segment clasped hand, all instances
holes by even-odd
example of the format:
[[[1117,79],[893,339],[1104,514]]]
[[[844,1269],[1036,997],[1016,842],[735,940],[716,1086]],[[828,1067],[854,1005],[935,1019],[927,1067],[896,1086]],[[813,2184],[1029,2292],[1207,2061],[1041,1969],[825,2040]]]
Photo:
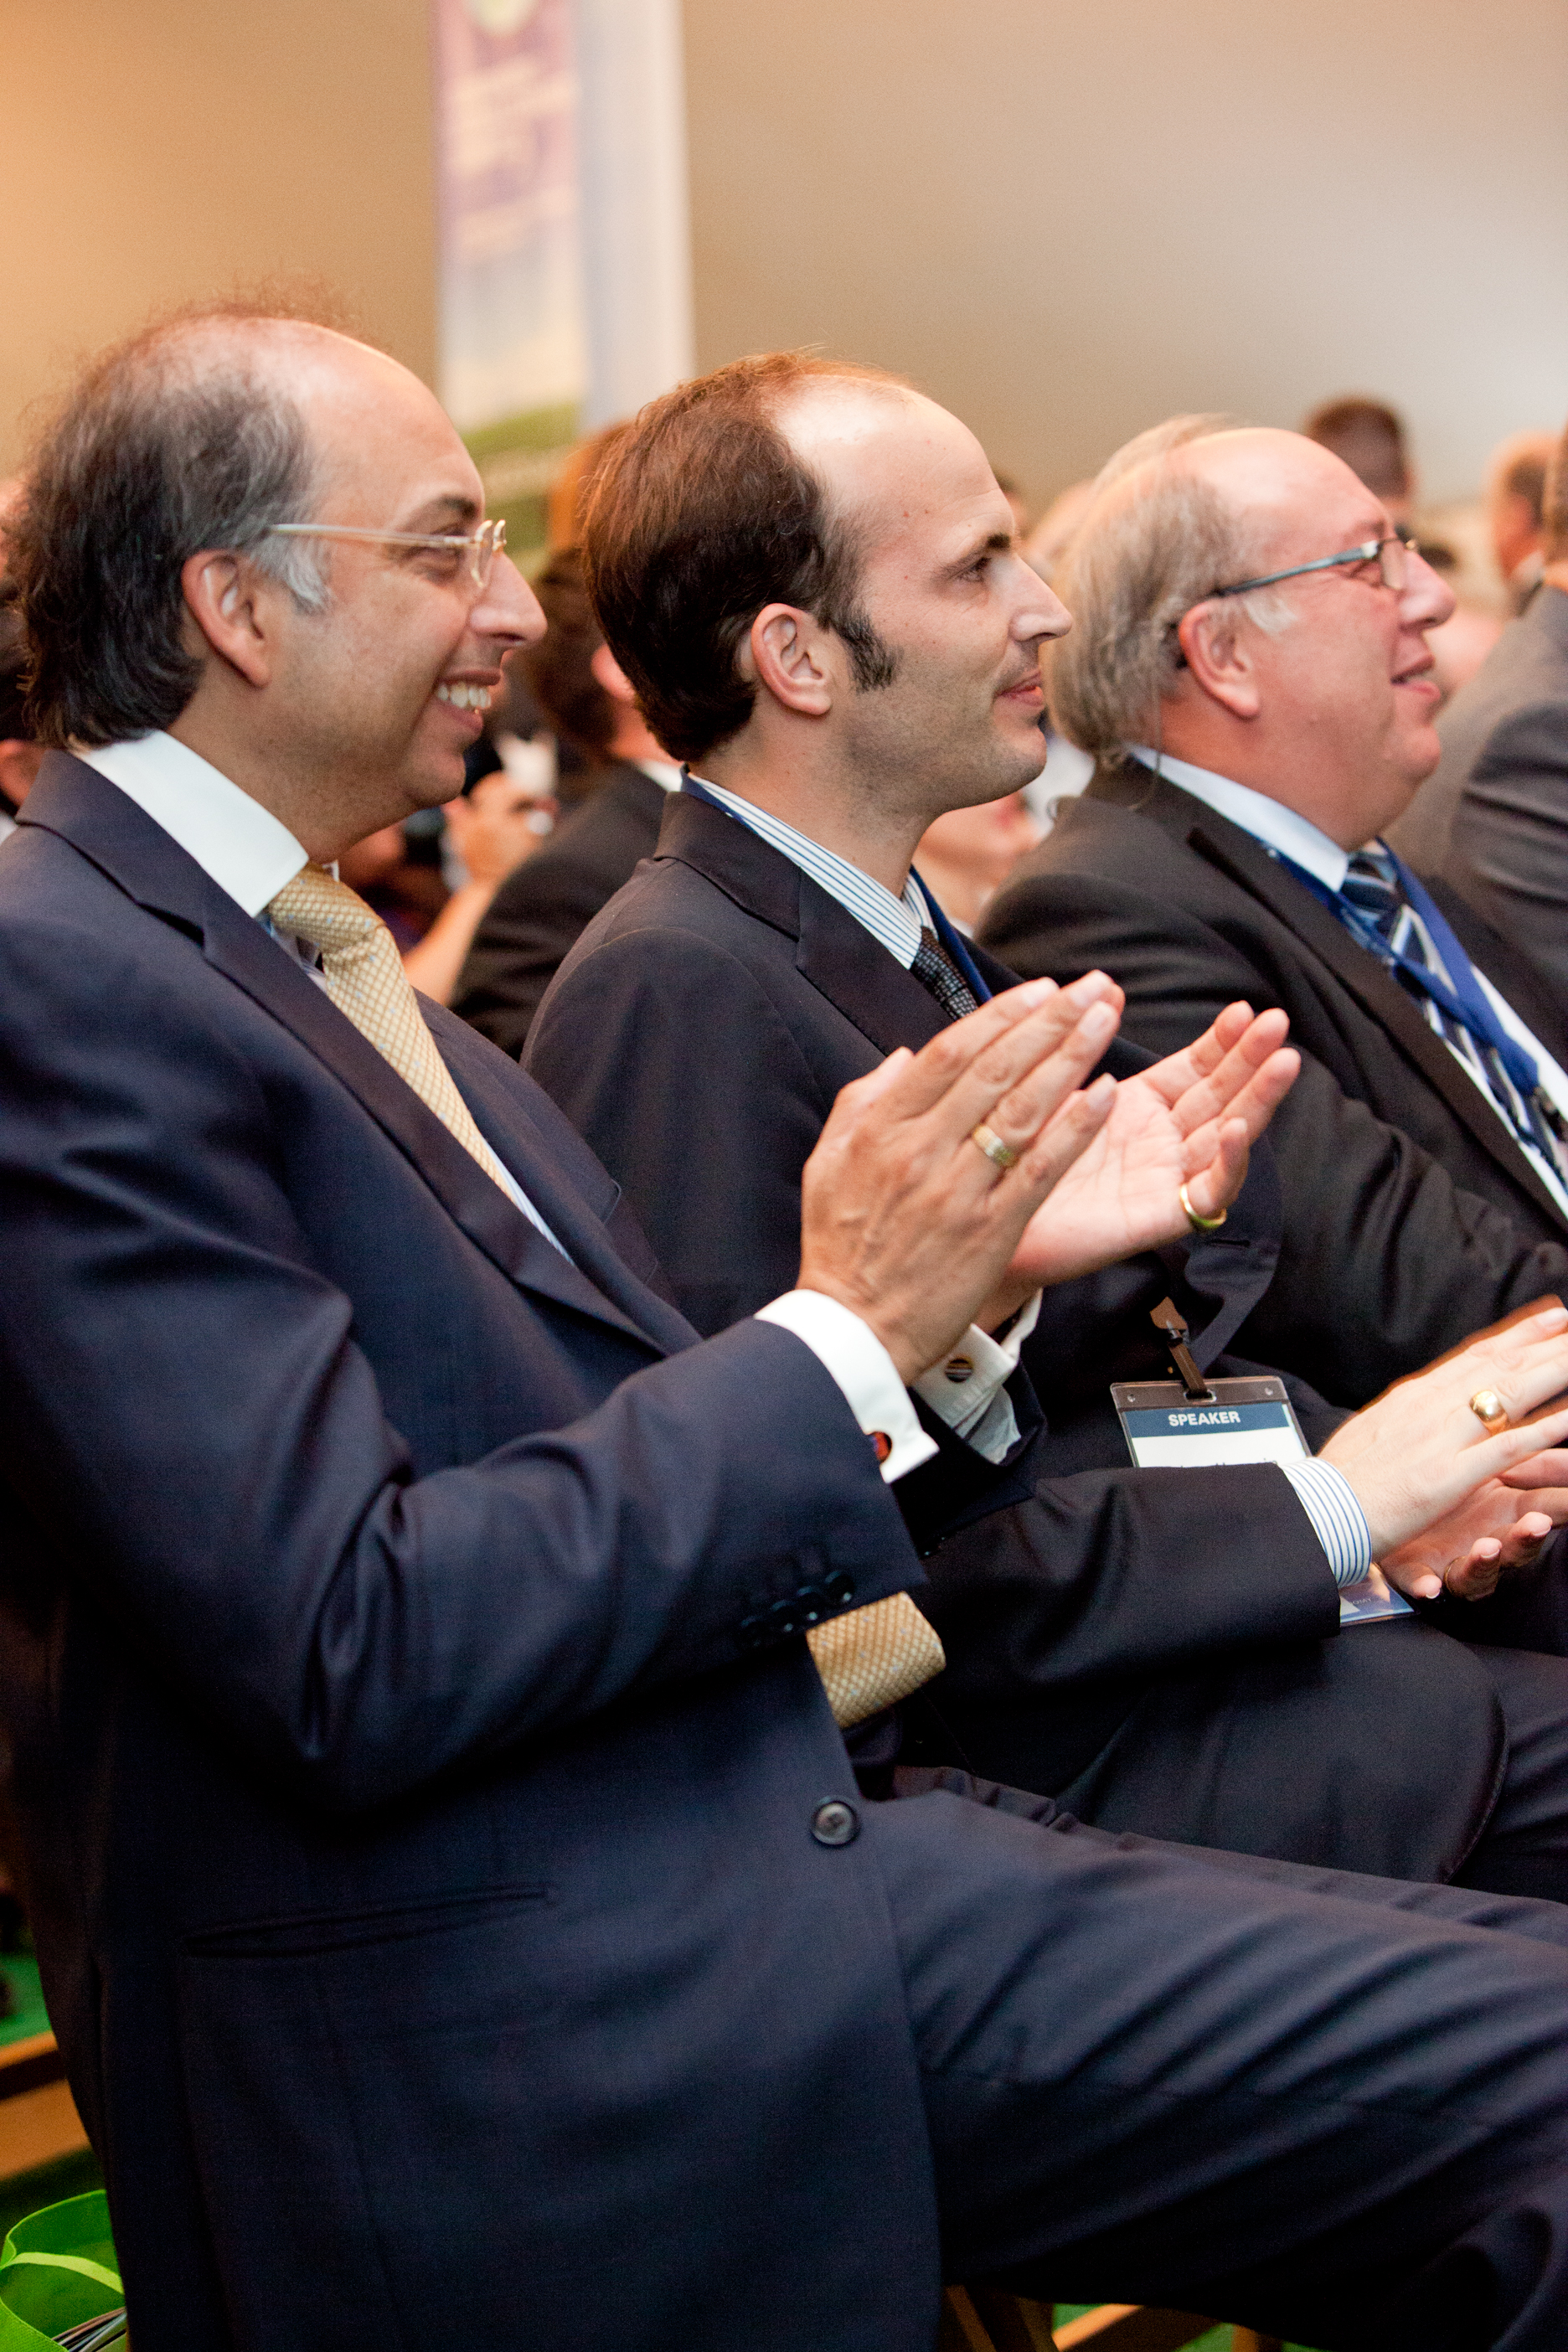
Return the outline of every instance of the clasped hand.
[[[1484,1386],[1497,1390],[1515,1424],[1568,1390],[1568,1312],[1554,1305],[1472,1343],[1390,1391],[1336,1431],[1320,1456],[1340,1469],[1357,1494],[1371,1533],[1373,1553],[1391,1583],[1412,1598],[1485,1598],[1505,1570],[1529,1563],[1553,1526],[1568,1523],[1568,1454],[1557,1450],[1568,1440],[1568,1411],[1560,1410],[1489,1437],[1468,1402]],[[1521,1510],[1525,1492],[1533,1507]]]

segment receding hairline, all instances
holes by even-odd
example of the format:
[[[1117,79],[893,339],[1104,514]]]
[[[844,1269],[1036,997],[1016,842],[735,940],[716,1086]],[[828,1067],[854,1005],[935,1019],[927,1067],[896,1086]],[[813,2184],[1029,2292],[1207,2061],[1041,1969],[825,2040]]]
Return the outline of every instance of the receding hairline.
[[[1242,521],[1256,509],[1242,487],[1246,471],[1226,462],[1235,455],[1265,457],[1270,448],[1278,448],[1281,457],[1295,452],[1313,452],[1308,465],[1321,459],[1342,473],[1372,504],[1382,503],[1337,454],[1305,435],[1282,427],[1247,425],[1208,433],[1152,455],[1106,488],[1079,529],[1088,530],[1097,522],[1135,505],[1162,481],[1183,476],[1202,483]],[[1280,509],[1288,507],[1289,498],[1281,477]]]
[[[300,360],[357,366],[374,362],[416,383],[420,380],[377,347],[321,322],[284,316],[217,312],[172,320],[153,329],[128,347],[124,358],[132,368],[142,366],[165,381],[179,380],[194,383],[221,379],[226,372],[253,372],[273,381],[284,377],[287,362],[294,362],[283,388],[298,388]]]
[[[909,410],[926,410],[959,430],[972,441],[988,475],[990,463],[971,427],[928,394],[895,376],[820,373],[780,390],[776,404],[770,405],[769,420],[785,441],[793,456],[816,480],[835,527],[848,535],[858,559],[871,551],[875,499],[843,474],[837,479],[827,457],[837,443],[830,432],[818,440],[791,429],[804,409],[837,394],[862,394],[862,407],[885,411],[895,404]],[[850,433],[837,444],[841,455],[852,458],[857,436]]]

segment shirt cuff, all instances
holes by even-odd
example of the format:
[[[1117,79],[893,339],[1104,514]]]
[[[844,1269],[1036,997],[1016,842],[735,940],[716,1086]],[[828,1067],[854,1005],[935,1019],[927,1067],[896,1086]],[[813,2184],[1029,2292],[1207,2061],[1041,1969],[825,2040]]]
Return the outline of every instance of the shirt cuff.
[[[997,1339],[973,1325],[945,1360],[924,1373],[913,1384],[914,1391],[937,1416],[987,1460],[1000,1463],[1017,1441],[1019,1428],[1005,1385],[1017,1367],[1021,1347],[1037,1325],[1042,1297],[1037,1292],[1016,1316],[1004,1339]]]
[[[1328,1559],[1336,1586],[1348,1586],[1365,1579],[1372,1566],[1370,1531],[1357,1496],[1345,1476],[1334,1465],[1314,1459],[1279,1465],[1294,1488]]]
[[[756,1318],[790,1330],[811,1349],[841,1390],[861,1429],[871,1438],[887,1442],[878,1445],[883,1480],[891,1484],[939,1452],[936,1444],[922,1429],[892,1359],[864,1320],[839,1302],[823,1294],[799,1288],[758,1309]]]

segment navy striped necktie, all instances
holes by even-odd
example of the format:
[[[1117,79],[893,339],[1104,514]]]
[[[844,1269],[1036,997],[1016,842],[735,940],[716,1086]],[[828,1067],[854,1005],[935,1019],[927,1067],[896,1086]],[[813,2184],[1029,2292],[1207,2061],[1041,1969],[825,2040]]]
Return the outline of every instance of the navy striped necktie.
[[[1405,903],[1391,861],[1385,853],[1364,849],[1352,854],[1342,887],[1342,896],[1363,916],[1392,948],[1395,928]]]

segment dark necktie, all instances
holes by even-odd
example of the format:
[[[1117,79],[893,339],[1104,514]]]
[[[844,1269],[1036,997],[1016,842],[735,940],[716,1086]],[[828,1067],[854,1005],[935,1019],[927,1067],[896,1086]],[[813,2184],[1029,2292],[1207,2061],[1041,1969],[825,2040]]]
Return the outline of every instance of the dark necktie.
[[[977,1009],[977,1001],[971,988],[930,927],[922,925],[920,944],[910,969],[952,1020],[957,1020]]]

